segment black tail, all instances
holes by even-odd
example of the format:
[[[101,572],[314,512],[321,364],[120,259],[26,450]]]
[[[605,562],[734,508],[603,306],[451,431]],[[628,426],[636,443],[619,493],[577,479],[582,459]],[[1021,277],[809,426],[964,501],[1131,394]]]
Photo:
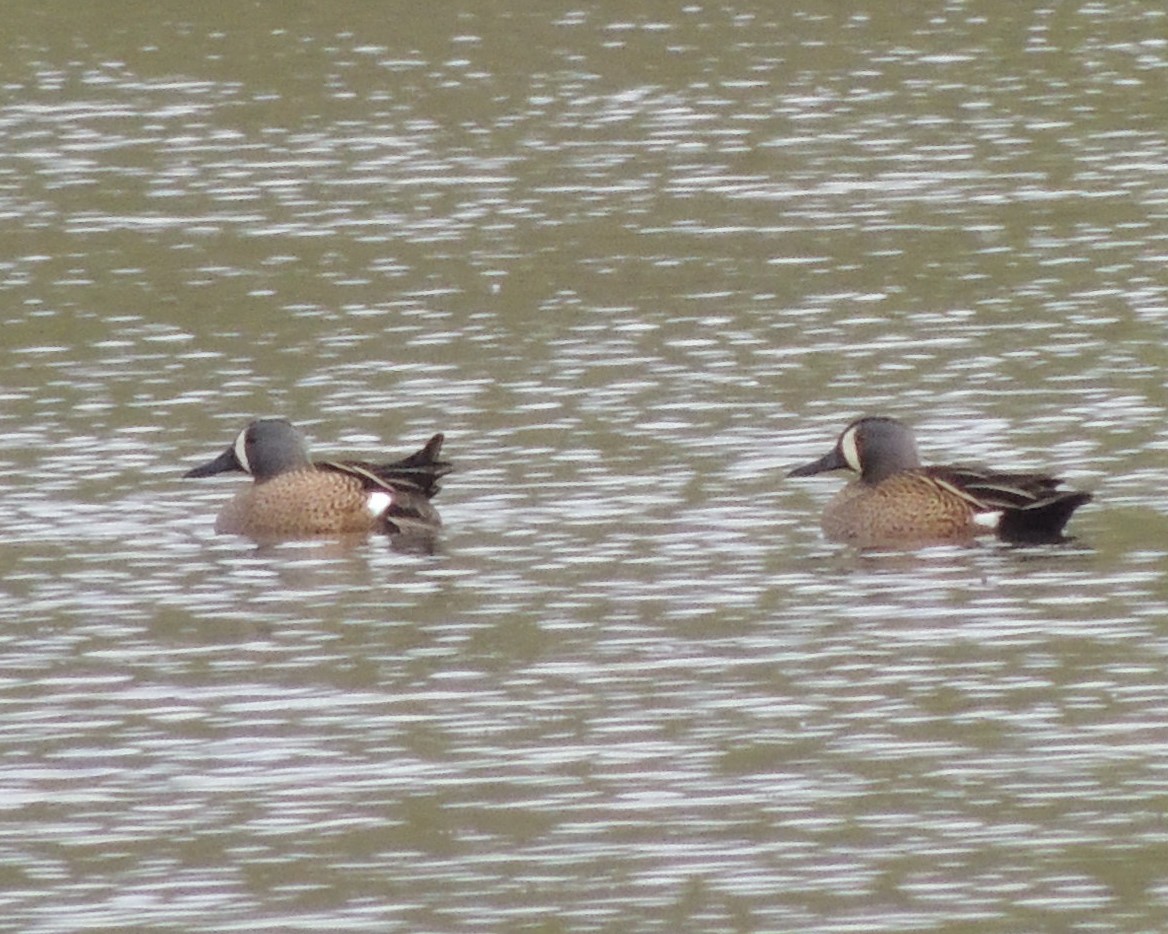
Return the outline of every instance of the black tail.
[[[1022,544],[1052,543],[1065,540],[1062,531],[1075,509],[1091,500],[1092,494],[1074,490],[1055,493],[1024,506],[1004,509],[997,531],[1000,538],[1008,542]]]
[[[439,491],[438,480],[453,469],[453,464],[439,459],[445,435],[438,433],[431,438],[422,449],[400,460],[376,465],[369,465],[368,469],[379,478],[393,482],[403,482],[414,486],[428,498],[432,497]]]

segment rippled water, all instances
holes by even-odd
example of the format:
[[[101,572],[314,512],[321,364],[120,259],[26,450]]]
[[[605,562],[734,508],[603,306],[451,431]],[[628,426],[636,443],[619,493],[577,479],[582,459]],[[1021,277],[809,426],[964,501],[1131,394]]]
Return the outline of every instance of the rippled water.
[[[184,930],[1157,930],[1168,924],[1165,408],[1167,137],[1162,118],[1168,18],[1151,3],[1024,9],[955,1],[931,11],[755,5],[648,12],[454,4],[402,12],[321,4],[221,15],[155,5],[84,10],[51,1],[14,12],[2,44],[0,439],[0,708],[0,915],[24,932],[143,927]],[[823,542],[815,517],[839,480],[784,481],[784,470],[821,453],[857,413],[891,413],[913,423],[927,458],[1055,470],[1097,498],[1075,516],[1068,546],[855,553]],[[404,454],[441,429],[456,467],[438,501],[447,526],[434,556],[317,541],[263,548],[212,534],[213,517],[236,483],[179,479],[257,414],[283,413],[305,427],[322,453]]]

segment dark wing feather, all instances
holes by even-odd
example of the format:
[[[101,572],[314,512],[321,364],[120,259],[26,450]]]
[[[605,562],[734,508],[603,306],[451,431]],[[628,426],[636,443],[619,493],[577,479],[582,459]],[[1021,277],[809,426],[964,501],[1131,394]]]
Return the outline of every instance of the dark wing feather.
[[[439,459],[444,436],[440,433],[435,435],[418,451],[400,460],[378,464],[361,461],[319,461],[314,464],[319,469],[338,471],[359,477],[368,489],[384,488],[393,491],[419,494],[428,499],[437,494],[440,488],[437,481],[453,469],[453,464]]]
[[[1001,511],[1002,516],[998,529],[999,536],[1007,541],[1022,542],[1049,542],[1062,540],[1062,530],[1076,508],[1092,500],[1092,493],[1059,488],[1063,480],[1044,474],[1012,473],[987,471],[968,467],[948,466],[926,468],[926,472],[937,480],[954,489],[985,511]]]
[[[998,472],[962,466],[926,467],[928,474],[960,490],[967,496],[984,505],[987,510],[1006,509],[1025,509],[1062,492],[1057,489],[1063,480],[1044,474]]]

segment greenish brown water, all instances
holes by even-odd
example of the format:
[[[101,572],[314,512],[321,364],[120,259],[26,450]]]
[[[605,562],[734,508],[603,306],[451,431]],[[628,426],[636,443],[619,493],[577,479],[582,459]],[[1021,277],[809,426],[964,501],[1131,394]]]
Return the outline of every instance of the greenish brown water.
[[[81,6],[50,1],[9,10],[0,59],[0,315],[0,710],[0,915],[18,930],[629,931],[1161,930],[1168,924],[1168,631],[1164,496],[1165,410],[1168,17],[1153,4],[868,6],[754,4],[638,12],[617,6],[253,4],[216,15],[169,4]],[[783,481],[860,412],[896,414],[914,425],[927,458],[1055,470],[1098,497],[1074,518],[1069,547],[857,554],[823,543],[814,518],[837,483]],[[403,454],[442,429],[456,467],[438,501],[447,525],[435,556],[315,542],[260,550],[210,531],[233,483],[179,479],[254,416],[275,412],[303,424],[322,453]]]

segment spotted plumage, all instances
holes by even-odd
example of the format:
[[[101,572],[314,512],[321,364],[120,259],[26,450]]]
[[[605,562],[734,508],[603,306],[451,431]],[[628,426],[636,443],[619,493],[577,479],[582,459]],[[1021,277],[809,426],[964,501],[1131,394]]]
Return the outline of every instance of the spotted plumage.
[[[188,471],[185,477],[202,477],[229,471],[240,471],[251,475],[255,481],[239,490],[220,512],[215,523],[216,532],[243,535],[258,539],[301,538],[328,535],[433,531],[442,523],[430,500],[439,490],[437,481],[451,469],[451,465],[439,459],[444,436],[436,434],[421,450],[403,459],[383,464],[355,461],[311,461],[304,436],[286,419],[266,418],[253,421],[241,431],[232,444],[214,460]]]
[[[911,429],[893,418],[868,417],[855,420],[842,432],[834,448],[820,459],[791,471],[787,476],[808,476],[836,469],[848,469],[860,475],[829,501],[821,521],[827,537],[865,547],[892,546],[968,540],[991,530],[1004,540],[1017,543],[1055,542],[1063,539],[1063,528],[1076,508],[1091,500],[1090,493],[1060,488],[1061,480],[1044,474],[995,472],[956,466],[921,466]]]

